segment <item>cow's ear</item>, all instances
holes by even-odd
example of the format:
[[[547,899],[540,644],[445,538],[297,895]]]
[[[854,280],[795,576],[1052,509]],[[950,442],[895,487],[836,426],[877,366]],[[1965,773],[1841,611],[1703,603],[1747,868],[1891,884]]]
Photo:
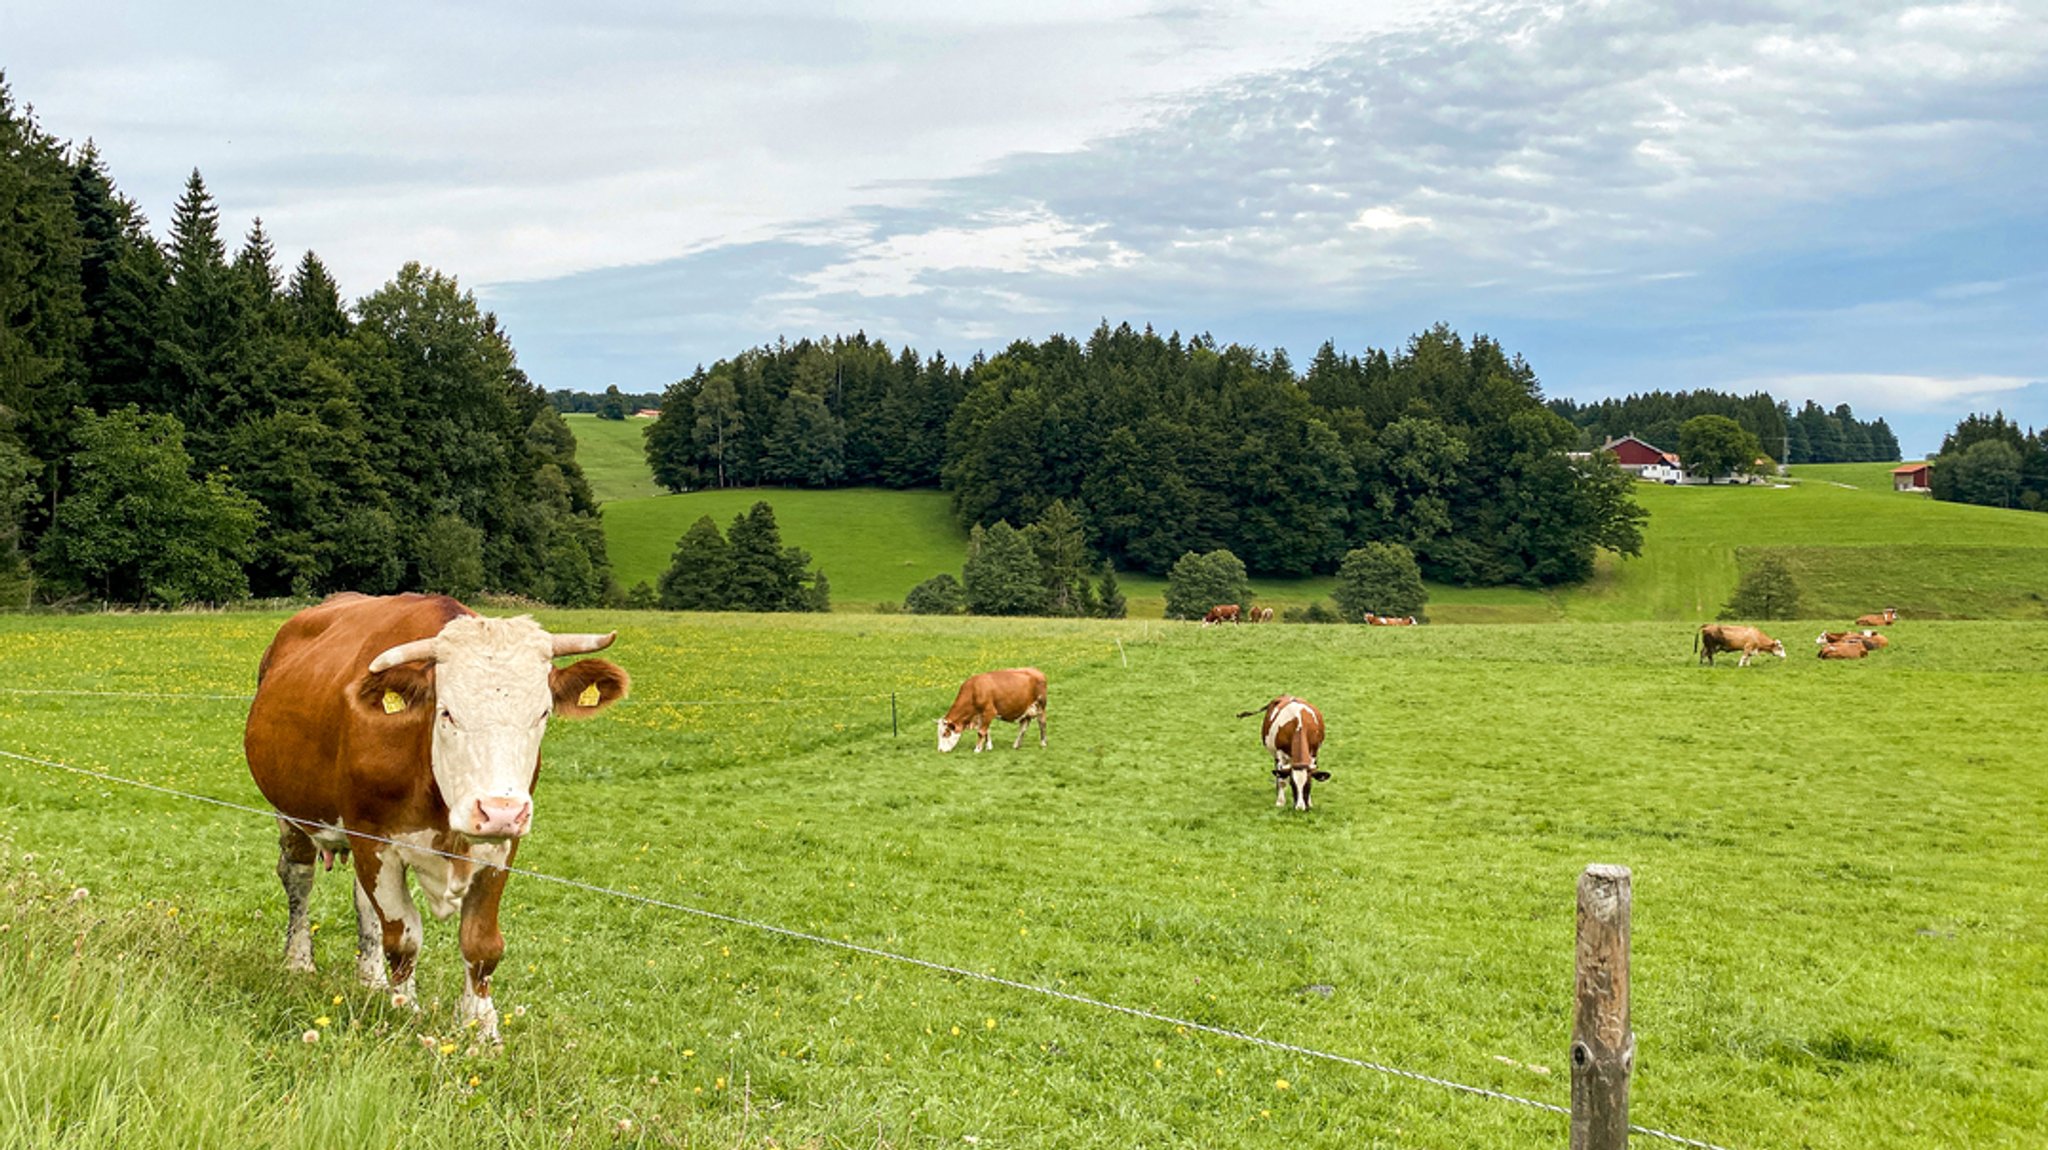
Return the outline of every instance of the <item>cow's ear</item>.
[[[585,659],[552,670],[550,680],[556,714],[564,718],[577,719],[590,717],[626,696],[630,688],[630,678],[623,668],[607,660],[599,659]]]
[[[432,663],[414,662],[398,664],[383,670],[367,674],[353,685],[352,702],[358,708],[378,717],[431,713],[435,698],[435,673]]]
[[[1312,778],[1316,781],[1327,781],[1330,777],[1330,772],[1325,770],[1317,770],[1312,772]]]

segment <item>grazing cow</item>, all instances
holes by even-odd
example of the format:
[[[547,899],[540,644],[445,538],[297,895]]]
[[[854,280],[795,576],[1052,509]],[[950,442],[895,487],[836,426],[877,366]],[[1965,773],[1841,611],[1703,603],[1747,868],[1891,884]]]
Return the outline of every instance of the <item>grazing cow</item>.
[[[1825,660],[1838,659],[1860,659],[1865,657],[1871,649],[1861,642],[1846,640],[1841,642],[1827,644],[1820,647],[1817,653],[1818,657]]]
[[[286,968],[305,972],[315,968],[307,911],[317,860],[353,855],[359,977],[417,1004],[413,973],[423,931],[405,879],[410,870],[436,918],[461,912],[460,942],[467,974],[457,1013],[486,1041],[499,1040],[490,981],[505,949],[497,914],[508,867],[531,824],[542,737],[550,715],[583,719],[626,696],[629,676],[612,662],[594,658],[555,668],[553,658],[605,649],[614,634],[550,634],[530,618],[484,618],[450,597],[409,594],[377,599],[349,593],[335,596],[286,620],[262,658],[245,733],[245,754],[257,787],[279,812],[281,878],[288,902]]]
[[[1872,627],[1888,625],[1895,622],[1897,617],[1897,612],[1895,608],[1888,607],[1880,614],[1868,614],[1858,617],[1854,622],[1857,627]]]
[[[937,744],[941,752],[950,752],[967,729],[977,730],[976,753],[994,746],[990,727],[997,720],[1018,722],[1019,728],[1013,750],[1018,749],[1033,718],[1038,722],[1041,747],[1046,746],[1047,679],[1043,672],[1033,667],[978,673],[964,681],[948,713],[938,721]]]
[[[1211,607],[1205,614],[1202,621],[1204,626],[1219,623],[1236,623],[1240,621],[1240,606],[1235,604],[1219,604]]]
[[[1702,625],[1696,637],[1694,648],[1702,664],[1713,665],[1715,653],[1722,651],[1741,651],[1738,666],[1747,666],[1752,656],[1761,653],[1771,653],[1782,659],[1786,654],[1783,644],[1756,628],[1748,626],[1710,623]]]
[[[1327,780],[1331,773],[1319,769],[1317,760],[1324,737],[1324,724],[1320,710],[1304,700],[1282,694],[1261,708],[1237,714],[1238,719],[1263,713],[1262,741],[1274,758],[1273,775],[1276,781],[1276,807],[1286,807],[1292,791],[1294,809],[1306,811],[1311,807],[1310,794],[1313,782]]]
[[[1413,626],[1418,624],[1417,618],[1412,615],[1403,617],[1385,616],[1367,612],[1364,617],[1368,625],[1379,626]]]
[[[1253,623],[1271,623],[1274,617],[1274,611],[1272,607],[1252,608],[1246,615],[1247,621]]]

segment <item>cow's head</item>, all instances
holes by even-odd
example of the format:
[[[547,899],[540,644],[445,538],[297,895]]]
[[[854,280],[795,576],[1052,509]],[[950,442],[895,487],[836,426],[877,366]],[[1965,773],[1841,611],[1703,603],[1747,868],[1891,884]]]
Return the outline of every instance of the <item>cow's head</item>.
[[[1307,810],[1310,806],[1310,793],[1313,782],[1326,781],[1330,776],[1330,771],[1318,769],[1312,764],[1298,764],[1274,768],[1273,775],[1289,788],[1293,801],[1292,806],[1297,810]]]
[[[1782,659],[1787,658],[1785,647],[1782,641],[1778,640],[1773,640],[1770,649],[1771,653]]]
[[[393,647],[376,656],[357,688],[357,704],[369,710],[373,721],[411,722],[432,716],[431,768],[438,791],[449,809],[449,829],[473,839],[500,840],[523,836],[531,826],[533,782],[547,720],[553,713],[576,719],[594,715],[626,695],[630,682],[624,670],[604,659],[583,660],[557,669],[553,658],[605,649],[616,634],[550,634],[529,617],[500,619],[466,616],[450,621],[438,635]]]
[[[960,739],[964,729],[956,726],[947,719],[942,718],[937,721],[937,749],[942,753],[952,751]]]

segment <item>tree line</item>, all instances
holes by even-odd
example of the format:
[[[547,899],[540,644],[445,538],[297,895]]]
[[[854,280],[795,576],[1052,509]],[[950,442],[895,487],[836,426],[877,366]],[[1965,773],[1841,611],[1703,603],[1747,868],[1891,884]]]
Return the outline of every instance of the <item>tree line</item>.
[[[1756,438],[1767,456],[1787,464],[1894,461],[1901,457],[1898,439],[1882,416],[1867,422],[1857,418],[1847,403],[1828,411],[1809,398],[1795,414],[1789,404],[1761,391],[1743,396],[1709,390],[1671,392],[1654,391],[1582,404],[1565,397],[1550,401],[1549,407],[1579,429],[1578,450],[1591,450],[1611,439],[1632,435],[1666,451],[1675,451],[1686,422],[1709,414],[1732,420]]]
[[[487,589],[568,605],[597,604],[610,592],[610,569],[593,496],[575,460],[575,440],[546,395],[520,371],[507,334],[453,278],[410,262],[379,289],[347,306],[321,259],[309,250],[286,273],[259,219],[230,256],[214,198],[195,169],[173,211],[167,240],[158,241],[138,205],[120,192],[96,148],[59,142],[19,105],[0,82],[0,334],[0,602],[85,599],[152,604],[428,588],[464,595]]]
[[[1577,431],[1544,405],[1535,371],[1485,335],[1467,340],[1443,324],[1417,335],[1402,349],[1349,356],[1326,343],[1301,374],[1286,355],[1103,323],[1083,342],[1059,334],[959,366],[858,336],[759,347],[701,369],[666,391],[661,416],[646,433],[655,478],[673,490],[744,484],[941,486],[964,528],[1035,522],[1058,500],[1079,519],[1088,547],[1123,568],[1165,573],[1183,554],[1228,549],[1258,574],[1287,576],[1334,570],[1350,550],[1374,541],[1400,543],[1435,579],[1468,584],[1552,584],[1585,578],[1598,548],[1638,554],[1643,514],[1629,496],[1629,478],[1605,462],[1568,459]]]
[[[1945,436],[1937,454],[1931,458],[1929,479],[1934,499],[2048,512],[2048,430],[2025,431],[1999,411],[1990,415],[1970,414]]]

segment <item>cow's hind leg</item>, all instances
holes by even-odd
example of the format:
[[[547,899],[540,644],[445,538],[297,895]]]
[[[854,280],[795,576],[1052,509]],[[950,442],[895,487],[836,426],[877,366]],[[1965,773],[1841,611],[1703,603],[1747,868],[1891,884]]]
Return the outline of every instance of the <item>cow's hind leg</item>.
[[[1016,738],[1013,742],[1013,750],[1020,749],[1022,741],[1031,726],[1032,720],[1032,714],[1028,712],[1018,720],[1018,732]]]
[[[377,843],[377,849],[357,848],[353,853],[357,875],[356,892],[358,915],[358,971],[365,985],[375,988],[387,987],[416,1005],[414,970],[422,936],[421,917],[406,887],[405,869],[394,847]]]
[[[288,909],[285,963],[287,970],[309,972],[315,969],[309,914],[310,895],[314,881],[317,850],[310,837],[298,826],[280,816],[279,821],[280,856],[276,871],[285,890]]]
[[[507,875],[503,870],[487,869],[474,879],[464,899],[460,924],[460,944],[465,963],[465,987],[457,1009],[457,1018],[466,1026],[473,1025],[480,1040],[496,1043],[500,1041],[498,1014],[492,996],[491,979],[505,949],[504,938],[499,926],[499,903]]]

